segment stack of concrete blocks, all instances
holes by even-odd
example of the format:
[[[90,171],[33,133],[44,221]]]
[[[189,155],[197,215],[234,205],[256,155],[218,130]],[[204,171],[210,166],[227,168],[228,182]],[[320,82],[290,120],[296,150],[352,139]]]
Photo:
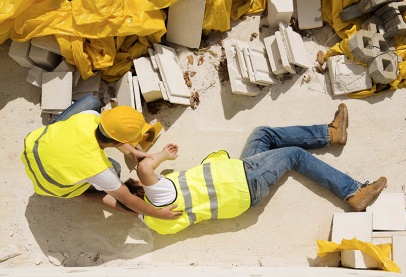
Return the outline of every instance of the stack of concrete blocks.
[[[350,213],[335,213],[333,219],[332,241],[340,244],[342,239],[352,240],[354,237],[363,242],[369,242],[375,245],[382,244],[390,244],[392,249],[390,258],[400,267],[402,273],[406,271],[406,217],[404,196],[403,193],[399,193],[383,192],[364,212]],[[357,250],[343,250],[341,253],[341,262],[344,267],[357,268],[363,269],[380,267],[377,261],[368,254]]]
[[[235,94],[250,96],[257,96],[262,90],[256,85],[267,86],[274,84],[275,82],[269,62],[269,60],[264,47],[251,45],[245,42],[234,39],[228,39],[224,41],[223,47],[224,46],[227,59],[227,64],[232,92]]]
[[[206,0],[179,0],[168,8],[168,13],[166,41],[192,48],[199,48],[200,46],[204,15],[205,14]]]
[[[404,20],[403,15],[406,10],[406,2],[402,1],[397,3],[393,2],[384,5],[374,13],[379,17],[380,17],[384,25],[385,29],[384,37],[387,38],[406,35],[406,24]]]
[[[390,2],[394,2],[394,0],[364,0],[360,0],[359,2],[350,6],[344,8],[340,14],[340,18],[342,22],[344,22],[357,18],[361,16],[372,12],[378,9],[382,5]],[[396,1],[403,1],[401,0],[395,0]]]
[[[383,35],[377,31],[377,27],[376,24],[371,22],[365,29],[361,29],[348,40],[348,44],[351,52],[354,56],[356,60],[366,64],[370,75],[375,82],[381,84],[388,84],[396,79],[398,74],[398,57],[394,52],[394,48],[389,46]]]
[[[300,30],[319,28],[323,26],[323,22],[321,8],[321,0],[296,0],[296,8],[298,21],[298,25]]]
[[[287,24],[289,24],[294,11],[294,5],[293,0],[268,0],[267,5],[267,9],[268,13],[267,18],[268,22],[271,27],[278,27],[279,22],[283,22]],[[298,1],[302,1],[304,0],[300,0]]]
[[[118,81],[115,84],[115,89],[117,101],[118,106],[130,106],[138,111],[142,113],[142,106],[140,92],[139,88],[138,77],[136,76],[133,77],[131,72],[129,71]]]
[[[264,38],[264,43],[269,60],[272,72],[276,75],[279,75],[287,73],[296,74],[296,66],[301,68],[308,69],[310,66],[309,62],[307,58],[306,50],[303,39],[298,33],[294,32],[292,28],[283,22],[279,22],[279,31],[276,31],[274,35]]]

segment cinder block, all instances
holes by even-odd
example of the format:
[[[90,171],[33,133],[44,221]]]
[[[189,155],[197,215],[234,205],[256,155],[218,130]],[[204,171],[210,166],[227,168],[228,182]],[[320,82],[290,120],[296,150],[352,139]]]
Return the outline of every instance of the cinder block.
[[[223,41],[223,46],[225,50],[227,61],[227,66],[231,87],[232,92],[235,94],[245,95],[250,96],[254,96],[258,95],[261,91],[259,87],[247,80],[242,77],[238,60],[237,55],[236,44],[237,46],[237,40],[231,39],[227,39]]]
[[[399,266],[402,273],[406,272],[406,236],[394,236],[393,238],[393,242],[392,247],[393,245],[392,251],[393,257],[393,261]]]
[[[46,70],[52,70],[59,64],[61,60],[61,56],[33,45],[31,45],[31,48],[29,53],[29,57],[33,60],[35,64],[42,68]]]
[[[372,213],[373,213],[373,230],[406,230],[405,211],[405,206],[404,197],[403,193],[397,193],[383,192],[379,196],[374,203],[367,207],[366,211]]]
[[[328,58],[328,64],[329,74],[332,87],[332,91],[335,96],[339,95],[343,95],[358,91],[366,90],[372,88],[372,82],[367,68],[356,63],[350,60],[344,55],[338,55]]]
[[[393,81],[397,78],[398,74],[398,57],[395,53],[387,52],[388,53],[383,53],[378,56],[374,59],[368,64],[369,73],[372,78],[376,83],[383,84],[387,84]]]
[[[140,90],[138,79],[138,77],[136,76],[132,77],[132,78],[134,93],[135,105],[137,110],[142,113],[142,106]]]
[[[42,89],[41,104],[42,112],[49,113],[60,113],[71,105],[72,101],[72,72],[44,72],[42,75]]]
[[[115,89],[117,101],[118,106],[130,106],[135,109],[136,109],[134,92],[132,78],[132,73],[130,72],[126,72],[123,77],[115,83]]]
[[[321,8],[321,0],[307,0],[305,1],[301,0],[296,0],[296,9],[297,9],[299,29],[301,30],[319,28],[323,26],[323,22]]]
[[[244,49],[244,57],[247,67],[250,80],[253,83],[266,86],[270,85],[275,84],[275,80],[274,80],[265,50],[263,47],[258,47],[251,45]]]
[[[282,37],[282,35],[280,31],[276,31],[275,34],[275,36],[281,59],[282,64],[284,69],[288,72],[292,74],[296,74],[296,70],[294,66],[295,65],[290,64],[288,57],[287,51],[287,47]]]
[[[29,69],[26,79],[27,82],[31,83],[31,84],[41,88],[42,86],[42,73],[47,71],[35,65],[31,65],[33,66]]]
[[[11,43],[8,54],[10,57],[20,65],[24,67],[31,68],[34,62],[29,56],[31,45],[30,41],[24,42],[18,42],[13,40]]]
[[[288,60],[290,64],[293,64],[303,68],[308,69],[310,66],[309,62],[307,58],[306,49],[302,37],[298,33],[294,32],[292,28],[286,24],[280,21],[279,26],[280,34],[282,35],[282,39],[285,44],[285,47],[287,51]]]
[[[268,14],[267,19],[271,27],[278,27],[278,23],[281,22],[285,22],[283,23],[289,24],[294,10],[293,0],[268,0],[267,4],[268,10]]]
[[[101,78],[99,70],[94,76],[92,76],[85,80],[81,78],[79,80],[77,86],[73,88],[73,92],[71,93],[75,94],[85,92],[92,93],[99,92],[100,88]]]
[[[271,68],[272,72],[276,75],[280,75],[288,72],[283,66],[281,57],[278,46],[277,44],[275,35],[272,35],[272,36],[264,38],[264,43],[268,58]]]
[[[371,61],[378,56],[381,52],[385,52],[389,50],[389,46],[385,40],[382,34],[376,32],[376,26],[372,23],[370,23],[371,30],[360,30],[355,34],[348,40],[348,44],[351,52],[354,56],[356,60],[361,61],[359,62],[367,63]]]
[[[147,103],[157,100],[162,99],[163,97],[159,84],[161,81],[158,71],[154,70],[152,62],[150,58],[146,57],[139,57],[141,58],[134,59],[133,62],[136,73],[138,80],[142,96]]]
[[[56,54],[61,55],[61,51],[58,43],[54,35],[48,35],[46,36],[36,37],[31,39],[31,44],[42,49],[49,51]]]
[[[205,0],[179,0],[169,7],[167,23],[167,29],[166,40],[170,42],[192,48],[199,48],[200,46],[203,22],[205,10],[206,2]]]

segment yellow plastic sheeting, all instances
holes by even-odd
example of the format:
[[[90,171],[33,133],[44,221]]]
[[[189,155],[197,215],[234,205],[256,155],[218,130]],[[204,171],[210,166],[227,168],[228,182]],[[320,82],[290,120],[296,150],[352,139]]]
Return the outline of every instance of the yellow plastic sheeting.
[[[317,240],[318,250],[318,257],[326,257],[329,253],[338,252],[344,250],[360,250],[365,253],[369,254],[372,257],[379,262],[381,269],[387,271],[400,273],[400,268],[395,262],[390,259],[391,247],[389,244],[385,244],[375,245],[371,243],[358,240],[356,238],[349,240],[343,239],[340,245],[334,242],[321,240]]]
[[[361,0],[322,0],[322,10],[323,20],[330,24],[342,40],[331,48],[329,50],[326,54],[326,59],[333,55],[344,54],[351,60],[357,62],[349,49],[348,43],[348,39],[356,33],[360,29],[363,22],[368,16],[363,16],[347,22],[342,22],[339,16],[343,9],[359,2]],[[372,89],[357,92],[347,95],[352,98],[365,98],[379,93],[406,87],[406,48],[404,38],[402,37],[396,39],[395,50],[396,48],[396,54],[402,58],[402,62],[398,64],[399,71],[397,79],[388,84],[379,84],[373,83]]]

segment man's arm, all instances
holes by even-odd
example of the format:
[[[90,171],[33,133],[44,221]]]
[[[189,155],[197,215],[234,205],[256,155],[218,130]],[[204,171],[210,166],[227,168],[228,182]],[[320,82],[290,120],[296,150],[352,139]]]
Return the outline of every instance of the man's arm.
[[[139,150],[128,143],[126,143],[116,147],[119,150],[128,157],[133,160],[139,162],[145,158],[153,158],[152,155],[151,155]]]

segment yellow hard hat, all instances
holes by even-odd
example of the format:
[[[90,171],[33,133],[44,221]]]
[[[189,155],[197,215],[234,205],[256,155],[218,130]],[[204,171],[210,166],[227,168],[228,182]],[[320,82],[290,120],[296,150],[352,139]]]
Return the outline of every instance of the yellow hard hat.
[[[105,134],[109,137],[113,139],[122,143],[133,143],[141,141],[142,137],[142,129],[146,123],[143,114],[139,112],[133,108],[129,106],[118,106],[112,109],[104,111],[101,115],[100,122],[102,128]]]

